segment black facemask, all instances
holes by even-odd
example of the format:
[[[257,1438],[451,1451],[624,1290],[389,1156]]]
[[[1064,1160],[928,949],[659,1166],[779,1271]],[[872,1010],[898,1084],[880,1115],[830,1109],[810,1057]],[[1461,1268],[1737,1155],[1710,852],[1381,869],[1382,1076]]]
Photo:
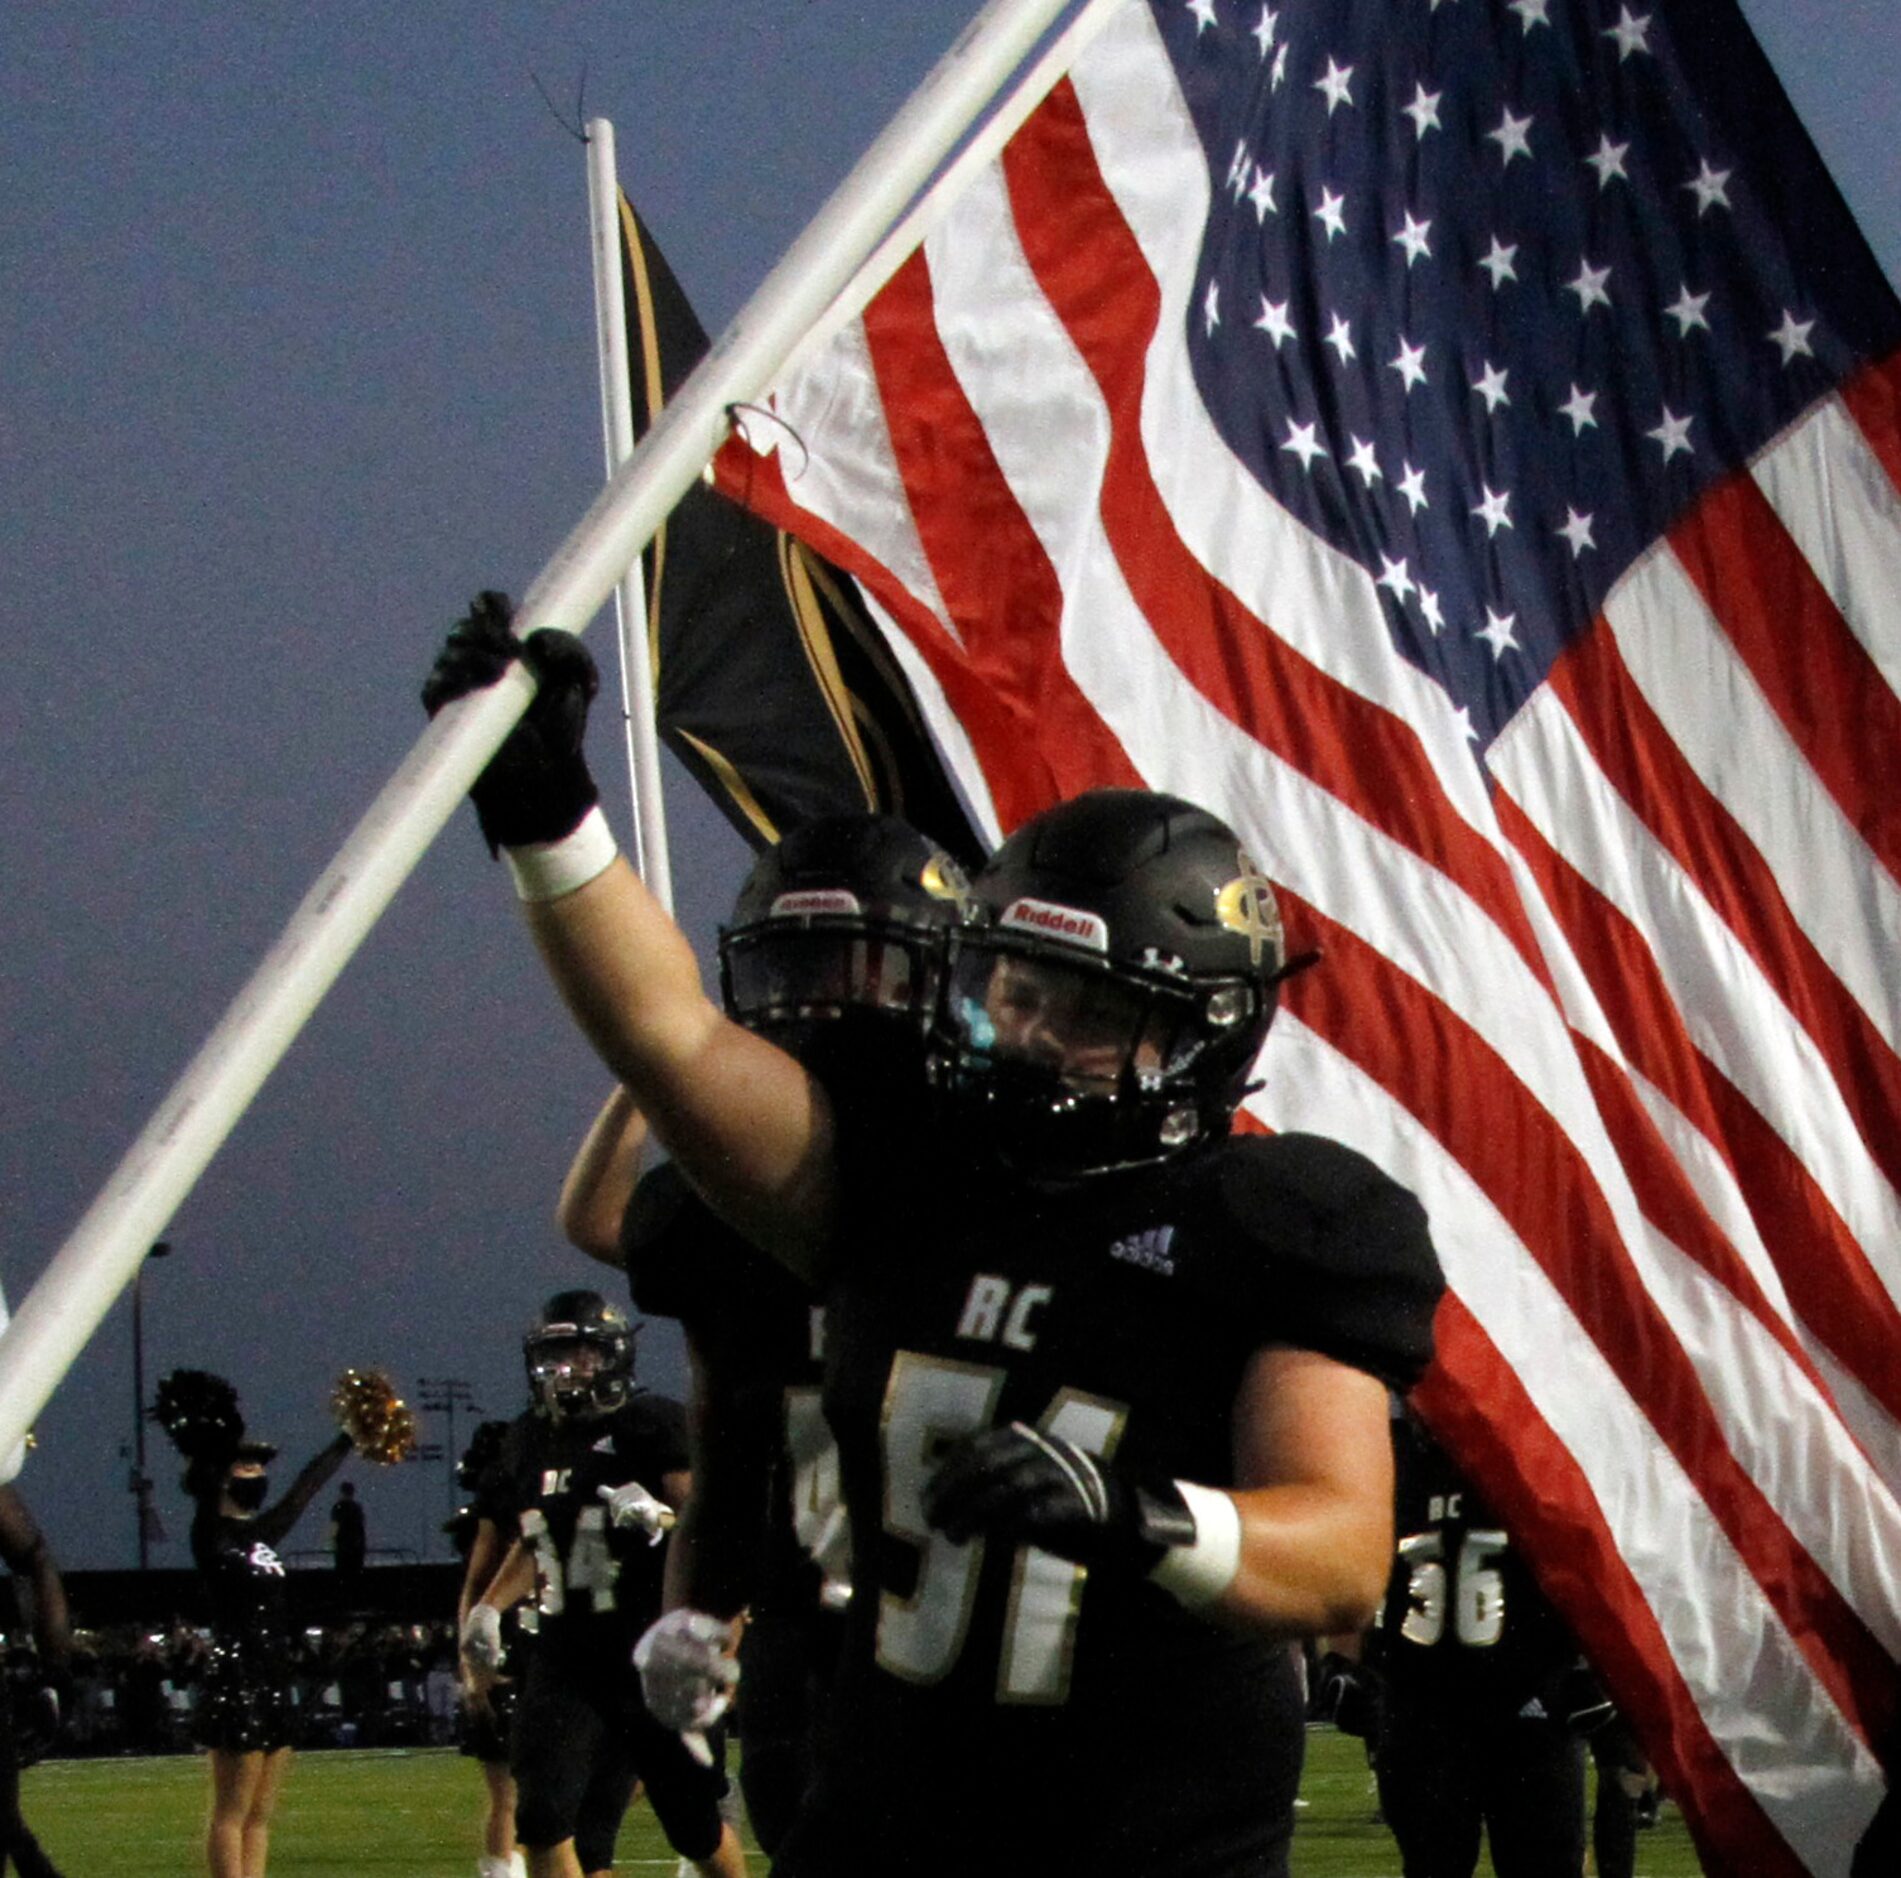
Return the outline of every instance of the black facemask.
[[[263,1506],[268,1496],[269,1481],[267,1476],[260,1474],[234,1477],[227,1482],[227,1493],[235,1506],[245,1512],[255,1512]]]

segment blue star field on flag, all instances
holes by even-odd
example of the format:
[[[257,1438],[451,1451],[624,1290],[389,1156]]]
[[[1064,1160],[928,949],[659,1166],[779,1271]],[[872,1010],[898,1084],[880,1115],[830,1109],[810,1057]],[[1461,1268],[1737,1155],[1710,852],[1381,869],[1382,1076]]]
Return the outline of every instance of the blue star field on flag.
[[[1446,686],[1481,749],[1502,729],[1626,569],[1712,481],[1740,465],[1855,367],[1901,342],[1897,303],[1786,99],[1729,1],[1639,6],[1593,0],[1157,0],[1155,9],[1208,159],[1213,197],[1189,339],[1199,390],[1225,439],[1281,504],[1374,575],[1399,650]]]

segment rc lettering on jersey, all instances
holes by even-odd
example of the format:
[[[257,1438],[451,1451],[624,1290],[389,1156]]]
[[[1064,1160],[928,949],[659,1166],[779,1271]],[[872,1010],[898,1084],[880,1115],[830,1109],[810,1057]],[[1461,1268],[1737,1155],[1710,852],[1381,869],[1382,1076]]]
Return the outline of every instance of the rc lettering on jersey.
[[[1026,1352],[1035,1349],[1036,1334],[1031,1321],[1033,1314],[1050,1301],[1054,1289],[1045,1283],[1014,1287],[1001,1276],[978,1274],[973,1277],[957,1327],[957,1336]]]
[[[565,1494],[569,1491],[571,1479],[572,1469],[564,1467],[543,1470],[540,1493],[543,1498]]]
[[[251,1546],[248,1556],[248,1562],[253,1570],[266,1575],[285,1577],[285,1568],[271,1546],[261,1540]]]
[[[1436,1525],[1449,1520],[1456,1521],[1462,1517],[1462,1493],[1455,1492],[1447,1494],[1435,1494],[1430,1497],[1427,1524]]]

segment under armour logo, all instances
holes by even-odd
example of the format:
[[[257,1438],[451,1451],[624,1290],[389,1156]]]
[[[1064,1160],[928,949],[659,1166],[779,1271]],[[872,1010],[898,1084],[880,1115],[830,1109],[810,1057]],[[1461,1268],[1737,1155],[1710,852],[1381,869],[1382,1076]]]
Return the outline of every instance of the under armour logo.
[[[1223,885],[1216,897],[1216,915],[1223,926],[1248,938],[1251,965],[1260,967],[1264,946],[1272,947],[1273,963],[1278,966],[1282,940],[1282,928],[1272,886],[1244,849],[1236,851],[1239,877]]]

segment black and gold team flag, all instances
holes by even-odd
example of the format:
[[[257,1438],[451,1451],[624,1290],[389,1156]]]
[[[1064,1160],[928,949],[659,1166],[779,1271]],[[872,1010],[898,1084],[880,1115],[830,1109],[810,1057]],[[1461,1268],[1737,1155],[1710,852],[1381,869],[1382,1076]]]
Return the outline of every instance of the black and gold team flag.
[[[893,660],[851,579],[800,542],[743,510],[701,480],[687,492],[645,552],[648,634],[660,735],[751,846],[764,848],[794,824],[818,815],[870,808],[900,816],[968,864],[981,860],[982,847],[930,741],[909,684]],[[675,276],[623,192],[618,200],[636,436],[708,349],[708,338]]]

